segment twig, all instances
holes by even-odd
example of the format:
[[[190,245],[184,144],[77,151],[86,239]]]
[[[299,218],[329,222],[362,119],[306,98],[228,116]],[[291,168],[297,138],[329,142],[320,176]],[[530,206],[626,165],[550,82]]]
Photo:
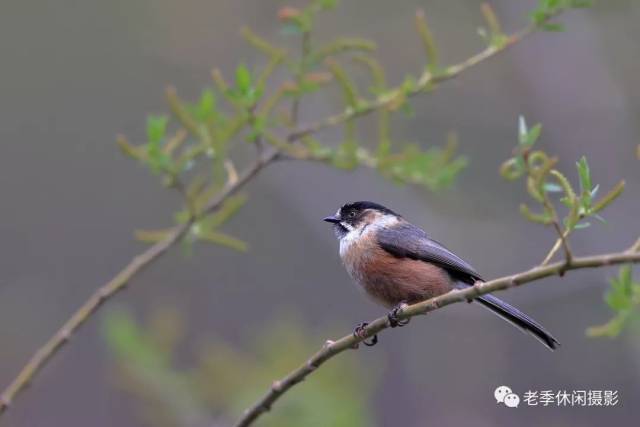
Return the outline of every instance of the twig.
[[[572,230],[568,228],[563,231],[560,224],[556,210],[545,195],[545,205],[552,213],[553,217],[552,224],[559,237],[550,251],[541,264],[543,266],[548,264],[561,246],[564,249],[565,257],[564,261],[566,268],[571,264],[573,256],[568,240],[568,236]]]
[[[552,220],[551,222],[558,236],[558,238],[553,246],[541,264],[543,266],[548,264],[561,246],[564,250],[565,256],[565,264],[567,267],[571,264],[573,256],[569,243],[568,237],[572,230],[573,229],[567,226],[563,231],[561,226],[557,211],[548,196],[546,192],[543,191],[543,203],[547,211],[551,213]]]
[[[301,52],[300,67],[296,74],[296,84],[299,89],[302,84],[306,70],[308,58],[311,50],[311,36],[310,31],[303,31],[301,45]],[[299,95],[293,98],[292,102],[290,120],[293,127],[297,126],[299,118],[300,100],[301,96]]]
[[[568,267],[564,261],[558,262],[544,266],[539,266],[527,271],[486,282],[477,282],[475,285],[462,290],[455,290],[438,297],[406,307],[398,315],[399,319],[406,319],[433,311],[451,304],[471,300],[485,294],[502,290],[532,282],[570,270],[601,267],[619,264],[640,262],[640,252],[625,252],[605,254],[595,256],[574,258]],[[303,364],[280,380],[274,382],[268,392],[257,402],[246,411],[242,417],[234,426],[238,427],[246,427],[250,425],[260,416],[269,410],[274,402],[295,385],[302,381],[326,361],[347,350],[357,348],[358,343],[372,336],[389,327],[389,321],[387,316],[383,316],[370,323],[363,332],[362,337],[356,337],[352,333],[335,341],[328,340],[323,347]],[[640,247],[640,238],[636,245]]]
[[[329,127],[333,127],[358,117],[366,115],[383,108],[387,108],[397,102],[399,96],[412,97],[428,89],[434,85],[454,78],[468,69],[488,59],[505,50],[509,47],[521,41],[536,30],[536,26],[530,25],[522,30],[507,37],[506,42],[499,46],[490,46],[481,52],[456,65],[450,66],[438,73],[432,74],[428,69],[422,73],[413,89],[405,93],[397,90],[379,97],[371,102],[362,104],[356,109],[350,108],[339,114],[328,117],[322,120],[305,126],[290,134],[290,139],[295,140],[300,139]]]
[[[549,252],[541,263],[542,266],[546,265],[551,261],[553,257],[562,246],[563,239],[559,237],[555,242],[553,246]],[[568,230],[564,230],[566,231],[561,235],[566,239],[569,233]]]
[[[157,260],[181,239],[189,231],[192,221],[176,226],[166,238],[150,247],[141,254],[133,258],[126,267],[122,270],[111,280],[97,290],[31,358],[13,381],[0,396],[0,414],[7,410],[16,395],[27,387],[33,378],[62,347],[79,328],[93,315],[104,302],[126,287],[131,280],[147,266]],[[246,184],[266,166],[273,161],[277,152],[272,150],[260,158],[233,183],[224,188],[206,207],[205,213],[210,213],[218,209],[227,198],[235,193]]]
[[[560,276],[562,276],[566,270],[570,267],[573,261],[573,257],[571,249],[568,240],[567,236],[565,236],[565,233],[560,226],[556,215],[556,219],[553,222],[554,227],[559,236],[559,240],[561,241],[561,246],[563,247],[565,255],[564,264],[564,268],[560,270]]]

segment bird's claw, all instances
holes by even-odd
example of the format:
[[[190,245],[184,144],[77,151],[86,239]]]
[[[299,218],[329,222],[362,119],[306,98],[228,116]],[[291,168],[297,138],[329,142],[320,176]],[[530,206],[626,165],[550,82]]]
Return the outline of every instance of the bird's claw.
[[[392,328],[405,326],[409,323],[410,319],[399,319],[398,316],[401,310],[408,306],[406,303],[402,302],[392,309],[387,316],[389,321],[389,324]]]
[[[366,327],[368,324],[368,322],[360,322],[355,328],[353,332],[353,334],[355,337],[363,339],[362,343],[367,346],[373,346],[377,344],[378,340],[377,334],[372,336],[370,341],[366,341],[366,337],[365,333]]]

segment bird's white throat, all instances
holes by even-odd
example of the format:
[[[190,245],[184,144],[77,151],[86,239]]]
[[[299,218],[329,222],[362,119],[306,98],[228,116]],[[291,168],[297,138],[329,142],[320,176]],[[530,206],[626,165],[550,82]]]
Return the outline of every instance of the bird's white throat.
[[[339,253],[342,258],[346,255],[352,245],[358,242],[359,239],[365,237],[370,233],[375,232],[381,229],[394,225],[400,221],[396,216],[390,215],[380,215],[373,221],[355,228],[347,223],[345,226],[349,231],[340,239],[339,246]]]

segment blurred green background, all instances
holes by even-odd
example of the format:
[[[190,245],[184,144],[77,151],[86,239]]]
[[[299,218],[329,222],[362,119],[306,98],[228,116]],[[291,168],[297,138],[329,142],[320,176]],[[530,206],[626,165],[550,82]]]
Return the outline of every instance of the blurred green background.
[[[620,200],[605,212],[608,223],[574,233],[575,252],[586,254],[626,248],[639,233],[640,167],[633,154],[640,139],[640,43],[640,4],[631,0],[614,0],[562,16],[568,32],[539,34],[414,102],[415,116],[395,120],[395,139],[440,145],[450,130],[458,131],[461,152],[471,160],[452,189],[439,193],[391,184],[372,170],[340,171],[318,164],[283,163],[269,169],[248,187],[250,201],[230,223],[227,230],[251,244],[248,254],[202,245],[189,257],[176,250],[139,277],[71,341],[0,422],[4,426],[226,425],[275,380],[300,363],[326,340],[349,332],[357,322],[384,314],[358,292],[340,265],[333,233],[320,219],[348,200],[370,199],[392,207],[471,262],[487,278],[524,270],[542,259],[554,239],[553,232],[522,220],[516,206],[526,198],[519,185],[503,181],[496,170],[515,144],[517,115],[545,125],[540,145],[561,158],[561,167],[575,177],[573,162],[584,154],[589,158],[594,181],[609,189],[623,176],[629,185]],[[122,156],[113,142],[116,132],[143,139],[145,114],[166,111],[163,87],[173,83],[185,98],[195,98],[210,83],[209,72],[214,64],[228,74],[242,61],[253,67],[264,60],[237,35],[244,24],[270,39],[281,37],[276,15],[278,7],[304,3],[267,0],[91,1],[23,2],[4,0],[0,17],[0,192],[2,200],[0,283],[0,384],[7,384],[30,355],[94,289],[108,279],[145,246],[132,240],[133,229],[165,227],[178,203],[177,196],[161,188],[149,173]],[[601,297],[615,270],[580,271],[502,295],[544,324],[564,345],[554,353],[475,306],[457,305],[413,321],[410,327],[383,334],[378,347],[340,356],[278,403],[258,424],[268,426],[510,425],[587,426],[634,423],[640,411],[634,404],[640,399],[640,331],[634,326],[616,340],[586,338],[585,327],[604,322],[611,316]],[[344,0],[337,12],[322,15],[315,37],[321,40],[339,34],[368,37],[378,42],[380,57],[394,83],[425,63],[412,21],[417,7],[425,9],[445,63],[459,62],[484,47],[476,31],[482,23],[479,1],[420,1]],[[493,390],[504,383],[520,394],[528,390],[618,389],[620,402],[614,408],[506,408],[495,404]],[[491,1],[507,32],[523,27],[536,1]],[[314,97],[301,108],[303,122],[341,109],[338,97]],[[319,138],[330,141],[334,134],[326,131]]]

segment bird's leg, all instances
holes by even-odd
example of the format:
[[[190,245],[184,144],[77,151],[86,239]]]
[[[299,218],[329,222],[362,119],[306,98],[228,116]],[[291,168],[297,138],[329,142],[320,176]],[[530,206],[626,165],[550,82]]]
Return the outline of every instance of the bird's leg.
[[[365,331],[366,327],[368,324],[368,322],[360,322],[356,327],[353,332],[354,337],[365,339]],[[378,340],[378,339],[377,335],[373,335],[370,341],[363,340],[362,343],[367,346],[373,346],[377,344]]]
[[[408,306],[405,301],[402,301],[394,307],[387,315],[389,323],[392,328],[405,326],[409,323],[410,319],[404,319],[402,320],[398,319],[398,315],[401,310]]]

